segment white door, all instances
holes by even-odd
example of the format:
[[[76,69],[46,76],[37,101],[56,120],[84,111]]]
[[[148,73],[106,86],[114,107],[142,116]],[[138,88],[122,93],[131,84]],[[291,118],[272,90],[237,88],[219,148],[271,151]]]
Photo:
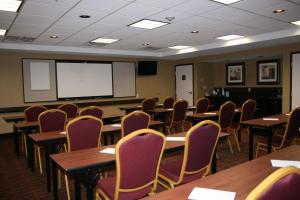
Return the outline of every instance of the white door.
[[[176,66],[176,70],[175,68],[176,74],[176,96],[177,100],[182,99],[188,101],[188,105],[191,106],[192,106],[194,102],[193,95],[193,65],[179,65],[181,66]]]
[[[297,107],[300,106],[300,98],[299,87],[298,89],[300,82],[300,78],[299,80],[300,72],[300,53],[293,53],[292,56],[292,72],[291,91],[291,110],[292,110]]]

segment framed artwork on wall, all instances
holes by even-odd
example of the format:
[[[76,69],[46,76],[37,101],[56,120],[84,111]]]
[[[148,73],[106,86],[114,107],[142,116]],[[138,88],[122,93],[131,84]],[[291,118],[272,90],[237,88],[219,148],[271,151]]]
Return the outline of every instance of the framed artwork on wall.
[[[227,64],[226,67],[226,81],[227,85],[244,85],[245,83],[245,64],[243,63],[234,63],[232,64]]]
[[[257,64],[257,84],[279,84],[279,60],[268,60],[264,61],[258,61]]]

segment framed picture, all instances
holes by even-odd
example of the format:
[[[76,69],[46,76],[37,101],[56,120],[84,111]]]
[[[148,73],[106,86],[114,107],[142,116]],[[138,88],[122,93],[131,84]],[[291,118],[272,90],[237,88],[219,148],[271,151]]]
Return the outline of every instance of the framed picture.
[[[226,67],[226,79],[227,85],[244,85],[245,83],[245,64],[243,63],[235,63],[233,64],[227,64]]]
[[[266,61],[258,61],[257,64],[257,84],[278,84],[279,82],[279,60],[268,60]]]

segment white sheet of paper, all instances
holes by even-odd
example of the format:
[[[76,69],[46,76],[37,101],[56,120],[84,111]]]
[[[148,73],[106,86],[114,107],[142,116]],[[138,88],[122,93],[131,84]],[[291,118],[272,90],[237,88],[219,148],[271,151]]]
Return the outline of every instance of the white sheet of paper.
[[[62,131],[64,132],[60,132],[60,134],[66,134],[66,131]]]
[[[204,114],[209,115],[215,115],[217,113],[213,112],[204,112]]]
[[[276,121],[280,119],[278,118],[263,118],[263,120],[270,121]]]
[[[285,115],[290,115],[290,113],[286,113]]]
[[[188,198],[190,200],[215,200],[219,199],[226,200],[234,200],[236,194],[235,192],[231,192],[219,190],[202,188],[195,187],[191,193],[190,194]]]
[[[121,127],[121,124],[113,124],[110,126],[115,127]]]
[[[235,109],[236,112],[240,110],[236,109]]]
[[[293,166],[299,168],[300,168],[300,161],[283,160],[271,160],[272,167],[284,167]]]
[[[101,149],[100,153],[111,154],[115,154],[115,149],[113,148],[106,148],[102,150]]]
[[[168,109],[165,110],[172,111],[173,111],[173,108],[170,108]]]
[[[166,141],[185,141],[185,137],[166,137]]]

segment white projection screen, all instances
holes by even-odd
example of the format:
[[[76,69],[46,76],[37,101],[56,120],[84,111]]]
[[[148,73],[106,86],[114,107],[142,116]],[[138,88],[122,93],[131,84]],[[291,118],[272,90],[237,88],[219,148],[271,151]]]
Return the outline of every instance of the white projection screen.
[[[300,80],[300,52],[296,53],[292,53],[291,59],[291,79],[292,77],[291,85],[291,108],[292,110],[298,106],[300,106],[300,94],[299,90]]]
[[[85,62],[64,62],[56,61],[57,83],[57,98],[66,98],[89,97],[96,97],[113,96],[112,68],[112,63],[107,63]]]

